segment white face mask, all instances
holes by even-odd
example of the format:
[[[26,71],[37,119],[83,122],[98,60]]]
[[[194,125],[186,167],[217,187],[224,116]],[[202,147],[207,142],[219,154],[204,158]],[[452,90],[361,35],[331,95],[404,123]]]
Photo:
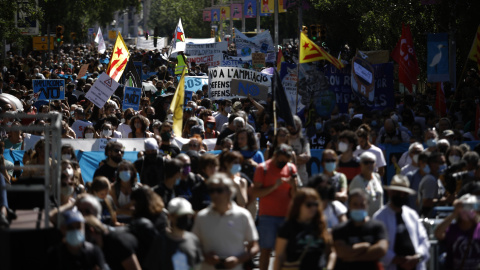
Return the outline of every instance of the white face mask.
[[[232,110],[231,106],[227,106],[229,107],[225,107],[225,112],[230,113],[231,113],[231,108]]]
[[[106,138],[107,137],[111,136],[112,132],[111,130],[103,130],[103,134]]]
[[[344,142],[339,142],[338,147],[338,151],[342,152],[343,153],[347,151],[348,149],[348,144]]]
[[[448,157],[450,163],[453,164],[458,162],[461,158],[461,157],[456,155],[452,155]]]
[[[62,156],[62,160],[70,160],[71,158],[71,154],[63,154]]]
[[[418,163],[419,154],[415,154],[412,158],[413,162],[415,162],[417,165]]]
[[[73,168],[68,168],[64,171],[71,177],[73,177],[74,173],[74,172]]]
[[[89,139],[93,138],[93,133],[85,133],[85,138],[89,138]]]

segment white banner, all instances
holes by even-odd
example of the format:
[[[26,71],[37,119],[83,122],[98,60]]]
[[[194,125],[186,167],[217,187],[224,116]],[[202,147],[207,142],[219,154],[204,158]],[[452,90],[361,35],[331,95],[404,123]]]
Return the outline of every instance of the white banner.
[[[221,66],[228,67],[236,67],[243,68],[245,63],[247,63],[250,67],[252,64],[252,59],[251,55],[249,56],[242,57],[234,56],[230,56],[226,54],[223,54],[223,59],[221,65]]]
[[[216,42],[218,43],[202,44],[186,44],[185,54],[194,56],[218,54],[228,50],[228,42]]]
[[[187,56],[187,61],[190,65],[193,61],[194,62],[198,65],[201,64],[206,64],[209,66],[220,66],[222,60],[223,54],[219,53],[215,54],[211,54],[195,56]]]
[[[204,44],[215,43],[215,38],[204,38],[200,39],[192,38],[186,38],[185,41],[185,43],[190,44]]]
[[[209,74],[209,98],[215,100],[224,98],[232,96],[230,84],[232,79],[248,80],[254,82],[268,86],[270,86],[271,82],[270,78],[266,75],[256,71],[242,68],[230,67],[216,67],[212,68],[209,68],[208,72]]]
[[[150,36],[148,40],[144,39],[146,38],[142,36],[143,37],[138,36],[140,37],[137,37],[136,46],[137,49],[153,50],[157,49],[160,50],[168,45],[167,42],[167,38],[161,37],[163,38],[157,38],[157,47],[154,47],[154,41],[153,43],[154,37],[152,36]]]
[[[273,40],[268,30],[264,32],[258,34],[254,37],[250,38],[245,35],[237,29],[235,29],[235,43],[238,56],[247,56],[252,54],[250,53],[260,52],[264,53],[271,52],[275,52]]]

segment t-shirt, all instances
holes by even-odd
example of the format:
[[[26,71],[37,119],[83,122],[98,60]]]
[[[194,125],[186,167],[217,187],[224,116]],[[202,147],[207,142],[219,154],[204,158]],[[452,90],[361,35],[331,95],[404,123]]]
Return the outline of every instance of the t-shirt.
[[[236,132],[228,128],[224,129],[226,130],[221,131],[218,137],[217,138],[216,145],[221,145],[223,140],[230,135],[234,134]]]
[[[162,144],[160,147],[160,148],[164,153],[165,155],[169,155],[173,158],[174,158],[180,153],[180,149],[179,147],[172,144],[168,145]]]
[[[291,198],[290,197],[290,191],[291,187],[289,183],[285,182],[267,196],[260,198],[259,209],[259,215],[265,215],[282,217],[286,216]],[[294,164],[290,163],[286,165],[281,169],[276,166],[271,160],[270,159],[258,166],[255,172],[254,178],[254,182],[262,183],[262,187],[267,187],[275,185],[276,181],[281,177],[288,178],[297,172],[297,170]]]
[[[426,199],[433,199],[438,198],[439,192],[439,188],[437,179],[432,175],[428,174],[423,177],[419,185],[418,194],[419,209],[421,209],[421,214],[426,215],[428,215],[431,209],[423,209],[423,200]]]
[[[134,165],[140,177],[140,181],[143,185],[147,185],[153,187],[163,182],[165,173],[164,170],[164,160],[162,155],[157,155],[156,158],[151,160],[149,157],[143,157],[135,161]]]
[[[77,138],[83,138],[83,134],[84,128],[88,126],[93,125],[92,122],[88,121],[80,120],[76,120],[72,125],[71,127],[75,133]]]
[[[409,180],[410,184],[410,188],[414,190],[418,193],[419,191],[419,186],[421,181],[423,177],[420,172],[420,170],[415,170],[417,171],[412,171],[406,174],[406,175]],[[417,204],[417,195],[409,195],[409,199],[408,206],[415,210],[419,213],[419,207]]]
[[[190,202],[191,202],[192,198],[192,192],[193,188],[197,182],[197,180],[195,174],[190,172],[186,179],[184,180],[182,179],[179,184],[174,187],[176,197],[180,197],[184,198]]]
[[[215,125],[215,130],[219,132],[221,132],[221,130],[222,126],[226,123],[228,123],[228,116],[226,116],[220,113],[218,113],[215,117],[216,127]]]
[[[339,221],[338,217],[346,214],[348,210],[346,206],[340,202],[336,200],[328,203],[326,208],[323,211],[327,224],[327,228],[332,228],[338,225]]]
[[[192,192],[192,200],[191,202],[193,210],[198,211],[199,211],[209,206],[211,202],[211,199],[207,190],[207,186],[205,182],[206,181],[200,181],[193,187]]]
[[[350,184],[349,189],[350,190],[357,188],[363,189],[367,193],[369,202],[368,205],[368,214],[370,217],[383,206],[383,191],[382,184],[380,179],[380,175],[376,173],[373,173],[373,179],[369,180],[364,179],[362,175],[358,175],[354,178]]]
[[[304,253],[299,269],[311,270],[322,269],[325,265],[325,255],[326,245],[323,239],[319,237],[318,232],[315,232],[313,224],[306,224],[300,223],[295,220],[288,220],[278,229],[278,237],[288,240],[285,252],[286,258],[286,262],[294,262],[300,259],[303,253]]]
[[[310,151],[310,147],[309,143],[307,139],[298,137],[299,138],[297,138],[293,140],[289,140],[289,142],[297,157],[302,154],[306,154],[311,157]],[[301,179],[302,183],[306,183],[308,179],[308,174],[306,166],[306,163],[301,165],[297,165],[299,178]]]
[[[112,167],[105,162],[105,163],[96,170],[93,177],[94,178],[98,176],[104,176],[109,179],[110,182],[112,183],[116,181],[116,173],[117,169],[116,167]]]
[[[123,269],[122,262],[134,254],[138,244],[136,238],[131,234],[127,232],[119,231],[110,231],[109,233],[103,236],[103,247],[102,249],[104,253],[106,261],[112,270]]]
[[[338,164],[337,171],[343,173],[347,178],[348,184],[351,182],[356,175],[360,174],[361,171],[359,159],[357,157],[353,157],[350,161],[346,162],[342,162],[340,158]]]
[[[164,183],[160,183],[159,185],[154,187],[153,189],[162,199],[164,203],[164,205],[168,205],[169,201],[174,198],[176,197],[174,189],[171,189],[166,186],[165,185]]]
[[[466,256],[464,264],[462,270],[476,270],[480,264],[480,222],[472,229],[468,231],[464,231],[459,228],[458,224],[452,223],[448,228],[446,232],[445,238],[443,241],[447,249],[447,255],[445,265],[446,265],[445,269],[459,269],[464,256]],[[468,246],[470,239],[472,240],[469,253],[465,252]]]
[[[334,241],[340,240],[345,242],[347,245],[352,246],[357,243],[366,242],[370,243],[371,245],[376,243],[381,240],[387,240],[386,229],[381,221],[374,220],[370,220],[360,226],[355,226],[352,220],[345,222],[334,228],[332,233]],[[335,268],[336,270],[365,269],[378,269],[377,267],[378,261],[365,261],[347,262],[337,257]]]
[[[150,253],[154,252],[156,254],[150,254],[153,256],[148,256],[146,263],[146,268],[151,269],[163,269],[167,270],[186,269],[192,269],[202,261],[203,261],[203,256],[199,241],[196,235],[190,232],[185,231],[182,239],[173,238],[168,234],[157,237],[153,242]]]
[[[130,126],[131,125],[128,125],[124,123],[120,123],[118,126],[117,131],[121,132],[122,136],[122,138],[128,138],[128,134],[132,132],[132,130]]]
[[[386,166],[386,162],[382,151],[381,149],[374,145],[371,145],[371,146],[369,149],[365,150],[358,146],[357,147],[353,154],[354,156],[358,157],[364,152],[368,152],[366,151],[373,153],[376,157],[376,169],[378,172],[378,168]]]
[[[105,260],[104,255],[101,249],[97,246],[89,242],[84,242],[81,247],[80,253],[77,256],[69,252],[66,244],[62,243],[52,248],[48,251],[47,267],[44,268],[46,269],[79,270],[88,269],[94,269],[98,267],[97,269],[110,269]]]

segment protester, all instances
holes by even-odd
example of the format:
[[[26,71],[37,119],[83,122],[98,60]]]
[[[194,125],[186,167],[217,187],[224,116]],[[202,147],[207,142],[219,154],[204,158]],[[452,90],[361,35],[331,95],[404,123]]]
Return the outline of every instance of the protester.
[[[118,167],[118,164],[122,161],[124,152],[122,144],[116,141],[109,141],[105,148],[105,155],[107,158],[103,164],[96,170],[93,177],[103,176],[107,178],[111,183],[115,182],[117,180],[116,176],[117,176],[116,172]]]
[[[344,174],[347,178],[348,184],[353,180],[353,178],[361,172],[359,158],[355,156],[354,157],[353,153],[356,148],[357,140],[355,132],[349,130],[345,130],[340,133],[338,140],[338,145],[337,149],[341,153],[339,157],[338,167],[337,171]]]

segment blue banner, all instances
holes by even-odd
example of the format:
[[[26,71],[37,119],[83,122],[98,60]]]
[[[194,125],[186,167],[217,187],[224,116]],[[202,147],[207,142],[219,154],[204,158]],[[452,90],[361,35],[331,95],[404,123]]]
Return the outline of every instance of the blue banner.
[[[427,62],[427,82],[444,82],[450,80],[449,75],[449,54],[448,37],[448,33],[440,33],[436,34],[428,34],[428,38],[427,47],[428,51]]]
[[[54,80],[33,80],[33,86],[34,96],[39,100],[65,100],[65,81],[62,79],[56,79]]]
[[[122,109],[125,110],[129,108],[131,108],[138,112],[140,104],[142,89],[140,88],[129,87],[125,87],[124,93],[124,97]]]
[[[199,90],[202,90],[203,85],[208,85],[208,76],[185,76],[185,90],[187,91],[191,91],[195,92]]]
[[[371,110],[383,110],[387,108],[395,108],[394,91],[393,63],[385,63],[383,64],[372,65],[375,71],[375,92],[374,103],[370,104],[366,102],[362,102],[362,105],[367,107]],[[358,97],[352,92],[351,83],[351,64],[347,65],[344,69],[339,70],[332,65],[328,63],[325,73],[330,85],[330,89],[335,93],[336,103],[340,113],[348,113],[348,103]]]

